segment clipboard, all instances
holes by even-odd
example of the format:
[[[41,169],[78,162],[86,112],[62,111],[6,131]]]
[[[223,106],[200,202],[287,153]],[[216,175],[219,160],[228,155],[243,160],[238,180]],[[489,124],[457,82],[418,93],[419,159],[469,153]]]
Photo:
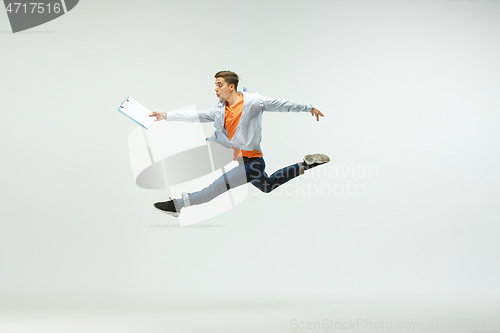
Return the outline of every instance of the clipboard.
[[[122,102],[118,110],[120,112],[140,125],[146,129],[148,129],[155,121],[157,117],[148,117],[152,112],[132,98],[129,95],[126,100]]]

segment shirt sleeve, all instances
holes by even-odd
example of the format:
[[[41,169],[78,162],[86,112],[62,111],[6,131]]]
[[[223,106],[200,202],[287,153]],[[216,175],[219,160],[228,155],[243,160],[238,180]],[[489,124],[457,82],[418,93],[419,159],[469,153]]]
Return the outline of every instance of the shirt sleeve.
[[[185,110],[181,111],[172,111],[166,113],[166,121],[171,121],[194,122],[213,122],[215,118],[216,110],[218,110],[215,107],[202,111]]]
[[[264,111],[290,112],[309,112],[313,109],[311,104],[306,104],[300,103],[290,100],[278,98],[271,98],[265,97],[261,95],[258,95],[262,106]]]

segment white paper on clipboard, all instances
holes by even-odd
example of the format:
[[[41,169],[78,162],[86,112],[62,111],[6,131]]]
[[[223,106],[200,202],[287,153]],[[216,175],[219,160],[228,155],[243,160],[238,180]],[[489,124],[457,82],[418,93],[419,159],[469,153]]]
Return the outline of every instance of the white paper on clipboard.
[[[117,111],[119,111],[146,129],[148,129],[155,121],[157,117],[148,117],[152,112],[145,107],[129,96],[120,106]]]

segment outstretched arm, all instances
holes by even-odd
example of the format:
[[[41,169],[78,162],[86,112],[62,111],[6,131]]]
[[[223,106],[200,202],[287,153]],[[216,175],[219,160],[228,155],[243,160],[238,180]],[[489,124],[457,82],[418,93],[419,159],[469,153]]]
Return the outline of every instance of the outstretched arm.
[[[265,97],[260,95],[261,100],[262,102],[263,110],[269,111],[290,112],[311,112],[311,116],[316,116],[317,121],[319,121],[319,116],[324,117],[324,116],[320,111],[313,107],[309,104],[304,104],[300,103],[290,100],[278,98],[271,98]]]

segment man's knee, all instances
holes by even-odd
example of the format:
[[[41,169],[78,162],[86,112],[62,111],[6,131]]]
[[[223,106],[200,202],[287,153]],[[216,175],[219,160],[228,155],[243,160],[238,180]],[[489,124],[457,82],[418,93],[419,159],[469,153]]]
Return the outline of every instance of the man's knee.
[[[259,189],[264,193],[266,193],[266,194],[271,192],[273,189],[269,187],[264,187]]]
[[[276,184],[274,185],[264,185],[258,186],[256,185],[257,188],[264,193],[270,193],[280,185]]]

